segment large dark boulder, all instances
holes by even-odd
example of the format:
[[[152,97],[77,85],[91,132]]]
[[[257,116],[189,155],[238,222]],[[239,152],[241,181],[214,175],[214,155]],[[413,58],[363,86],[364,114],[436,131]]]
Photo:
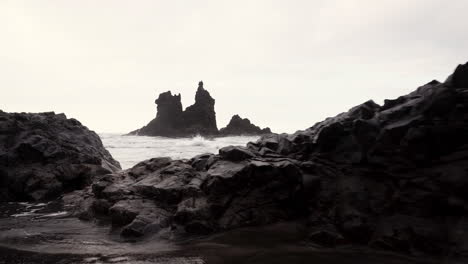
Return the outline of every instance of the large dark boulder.
[[[103,146],[98,135],[84,126],[78,121],[74,119],[67,119],[64,114],[44,113],[35,114],[27,113],[8,113],[0,111],[0,200],[12,201],[19,200],[41,200],[54,198],[65,192],[83,188],[92,182],[95,176],[120,171],[120,166]]]
[[[227,160],[236,161],[240,161],[255,157],[255,154],[251,151],[246,148],[242,147],[230,146],[226,146],[228,147],[224,147],[219,150],[220,157]]]
[[[132,135],[155,136],[178,137],[191,136],[199,134],[212,136],[217,134],[218,130],[216,122],[216,114],[214,109],[215,101],[210,95],[208,91],[204,89],[202,80],[200,82],[195,97],[195,102],[192,106],[187,107],[185,111],[182,110],[181,95],[172,95],[170,91],[160,94],[158,98],[155,102],[157,105],[157,113],[156,118],[151,121],[145,126],[139,129],[129,133]]]
[[[200,155],[190,160],[175,161],[162,158],[145,161],[131,169],[96,179],[95,194],[90,188],[81,192],[82,199],[79,213],[89,216],[97,216],[105,210],[96,210],[92,205],[94,201],[106,200],[110,207],[107,214],[127,230],[121,234],[144,235],[146,230],[188,235],[203,234],[251,225],[263,225],[280,221],[298,221],[303,227],[303,234],[311,244],[330,247],[343,245],[375,248],[420,256],[424,254],[468,258],[468,85],[465,81],[468,77],[464,66],[459,66],[453,75],[444,83],[433,81],[420,87],[416,91],[393,100],[387,100],[382,107],[371,100],[295,134],[270,134],[244,147],[224,147],[218,155]]]
[[[229,123],[226,127],[220,129],[219,134],[223,136],[236,135],[259,135],[268,134],[272,133],[270,129],[271,128],[266,128],[262,129],[259,127],[251,123],[249,119],[245,118],[244,119],[242,118],[238,115],[234,115],[231,119]]]
[[[141,236],[152,233],[143,230],[154,230],[159,231],[164,228],[186,234],[202,234],[249,225],[274,223],[280,220],[294,219],[299,213],[303,214],[306,210],[305,204],[301,199],[301,184],[302,176],[299,166],[293,161],[278,159],[265,160],[256,158],[247,150],[244,154],[240,153],[229,155],[226,159],[222,156],[201,170],[197,163],[185,160],[162,163],[160,159],[148,160],[128,170],[97,178],[94,187],[78,195],[74,193],[68,197],[90,197],[89,192],[94,193],[94,197],[82,200],[80,209],[75,212],[85,218],[105,216],[110,218],[114,227],[122,227],[121,235],[126,236]],[[71,200],[76,204],[76,198],[71,199],[66,197],[64,201]],[[105,204],[106,210],[95,204]],[[95,185],[104,186],[103,190]]]

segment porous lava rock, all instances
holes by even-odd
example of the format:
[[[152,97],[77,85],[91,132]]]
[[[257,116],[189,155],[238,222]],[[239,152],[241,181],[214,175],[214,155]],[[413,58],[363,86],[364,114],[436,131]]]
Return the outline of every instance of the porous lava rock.
[[[425,254],[435,256],[468,257],[468,88],[466,81],[468,64],[458,66],[453,75],[444,83],[433,81],[406,95],[385,102],[382,106],[368,101],[334,117],[322,121],[305,130],[290,134],[270,134],[244,147],[223,147],[218,154],[202,154],[190,160],[172,160],[168,158],[156,158],[142,162],[128,170],[96,178],[93,187],[73,195],[82,201],[75,200],[76,214],[88,218],[110,217],[114,224],[122,227],[122,236],[147,234],[140,230],[152,230],[157,233],[188,235],[206,234],[246,226],[264,225],[281,221],[298,221],[302,224],[308,243],[325,247],[348,246],[369,247],[420,256]],[[110,210],[96,210],[106,204]]]
[[[181,102],[181,94],[174,95],[169,91],[160,94],[158,98],[155,102],[157,105],[157,113],[156,118],[151,121],[145,126],[129,133],[130,135],[153,136],[176,137],[188,137],[198,135],[213,137],[218,136],[262,135],[272,133],[269,128],[262,129],[254,125],[247,119],[241,119],[238,115],[234,115],[227,126],[218,131],[216,119],[215,106],[215,101],[207,90],[203,86],[203,82],[200,80],[195,97],[195,103],[183,110]]]
[[[92,182],[94,177],[119,171],[120,165],[104,147],[98,135],[84,126],[75,119],[68,119],[64,114],[44,113],[7,113],[0,110],[0,200],[4,201],[45,200],[52,199],[64,193],[85,187]]]

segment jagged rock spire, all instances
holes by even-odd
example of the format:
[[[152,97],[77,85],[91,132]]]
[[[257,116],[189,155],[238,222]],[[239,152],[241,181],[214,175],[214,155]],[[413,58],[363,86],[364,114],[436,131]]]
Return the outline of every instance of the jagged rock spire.
[[[195,103],[183,110],[180,95],[172,95],[170,91],[160,94],[158,98],[155,102],[157,105],[157,113],[156,118],[151,121],[144,127],[131,133],[135,134],[153,136],[190,136],[198,134],[205,135],[216,135],[218,132],[216,121],[216,116],[214,108],[215,101],[210,95],[208,91],[203,88],[203,81],[198,82],[198,89],[195,96]]]

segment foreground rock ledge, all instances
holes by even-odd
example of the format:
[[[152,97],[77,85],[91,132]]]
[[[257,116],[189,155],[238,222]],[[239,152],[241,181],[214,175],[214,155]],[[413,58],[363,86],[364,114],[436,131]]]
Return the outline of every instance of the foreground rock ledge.
[[[90,184],[95,176],[116,172],[120,170],[120,166],[103,146],[99,136],[94,132],[88,129],[75,119],[67,119],[64,114],[44,113],[33,114],[29,113],[7,113],[0,110],[0,201],[48,200],[57,197],[65,192],[81,189]]]
[[[453,75],[444,83],[433,81],[406,95],[393,100],[386,100],[383,106],[369,101],[337,116],[318,123],[306,130],[290,134],[265,136],[255,143],[250,143],[245,147],[228,147],[221,149],[218,155],[208,154],[200,155],[188,160],[172,160],[168,158],[155,158],[140,163],[128,170],[96,178],[92,186],[64,198],[77,215],[85,219],[101,218],[110,220],[112,224],[122,235],[135,237],[156,234],[163,236],[206,234],[233,228],[292,220],[302,220],[309,243],[330,247],[345,245],[361,245],[410,254],[424,254],[456,257],[468,255],[468,73],[466,64],[459,66]]]

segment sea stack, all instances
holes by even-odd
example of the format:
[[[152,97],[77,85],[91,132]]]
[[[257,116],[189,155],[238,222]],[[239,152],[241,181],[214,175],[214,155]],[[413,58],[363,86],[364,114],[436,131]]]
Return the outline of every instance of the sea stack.
[[[186,108],[182,115],[183,123],[181,128],[183,128],[183,133],[188,134],[213,135],[217,134],[218,130],[216,122],[216,114],[214,109],[215,101],[210,95],[208,91],[204,89],[202,81],[199,81],[198,88],[195,97],[195,103],[192,105]]]
[[[161,93],[155,101],[157,105],[157,113],[156,118],[151,121],[145,126],[130,133],[131,135],[154,136],[177,137],[192,136],[197,134],[207,136],[216,135],[218,132],[216,121],[216,114],[214,109],[215,101],[207,90],[204,89],[202,81],[199,81],[198,88],[195,97],[195,103],[187,108],[185,111],[182,110],[181,95],[172,95],[171,91]]]
[[[251,123],[249,119],[245,118],[242,118],[238,115],[234,115],[231,119],[229,123],[226,127],[220,129],[219,134],[223,136],[238,135],[257,135],[270,134],[272,133],[269,127],[263,129]]]
[[[157,105],[157,114],[155,118],[142,128],[129,133],[130,135],[151,136],[178,137],[188,137],[196,135],[208,136],[257,135],[271,133],[270,128],[262,129],[250,123],[249,119],[242,119],[236,114],[231,120],[228,126],[220,131],[218,131],[216,118],[215,105],[215,100],[204,87],[203,81],[199,81],[197,91],[195,97],[195,103],[183,110],[181,102],[181,94],[174,95],[169,91],[160,94],[155,102]]]

